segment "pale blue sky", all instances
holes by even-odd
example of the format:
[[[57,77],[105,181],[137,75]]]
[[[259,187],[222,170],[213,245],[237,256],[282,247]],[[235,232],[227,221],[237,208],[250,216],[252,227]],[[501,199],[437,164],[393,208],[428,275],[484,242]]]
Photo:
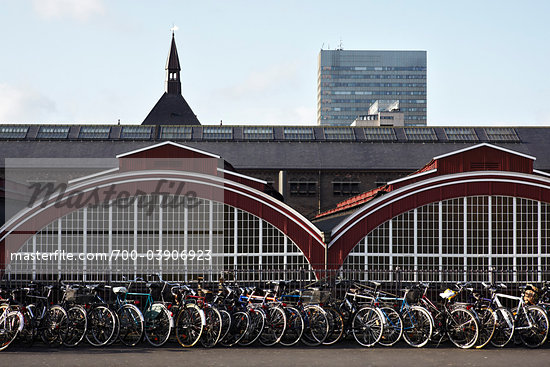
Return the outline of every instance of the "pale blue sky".
[[[164,67],[170,41],[170,27],[174,24],[179,27],[176,37],[182,70],[183,94],[203,124],[277,124],[316,124],[317,57],[321,46],[335,48],[341,38],[344,49],[426,50],[428,55],[428,125],[550,125],[550,1],[362,1],[240,1],[36,0],[0,0],[0,123],[117,123],[140,123],[164,91]]]

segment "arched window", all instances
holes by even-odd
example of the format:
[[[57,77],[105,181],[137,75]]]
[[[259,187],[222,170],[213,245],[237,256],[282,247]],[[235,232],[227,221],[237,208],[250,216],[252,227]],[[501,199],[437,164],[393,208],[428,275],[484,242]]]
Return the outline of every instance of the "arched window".
[[[260,281],[284,279],[298,279],[301,269],[311,270],[307,259],[291,239],[268,222],[240,209],[213,200],[197,199],[191,204],[182,196],[167,195],[163,196],[146,195],[119,200],[108,206],[87,207],[68,214],[52,222],[28,240],[12,258],[6,270],[11,279],[53,279],[99,281],[117,280],[161,272],[165,279],[180,281],[196,279],[200,276],[206,280],[215,281],[221,276],[227,277],[228,272],[237,280],[248,281]],[[48,254],[46,259],[31,258],[31,254]]]
[[[550,261],[550,204],[528,199],[504,196],[473,196],[446,200],[425,205],[399,215],[375,228],[354,247],[344,262],[342,270],[350,278],[393,281],[400,279],[404,281],[437,281],[441,282],[472,281],[540,282],[548,276],[545,272]]]

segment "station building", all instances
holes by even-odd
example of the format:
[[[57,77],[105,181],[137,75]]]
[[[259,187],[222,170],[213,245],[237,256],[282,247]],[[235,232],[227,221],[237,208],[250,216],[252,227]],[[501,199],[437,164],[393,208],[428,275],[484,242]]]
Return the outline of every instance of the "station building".
[[[6,216],[0,235],[0,265],[3,276],[12,279],[117,280],[161,272],[165,278],[186,281],[202,276],[212,281],[231,271],[238,280],[248,281],[323,277],[329,275],[376,280],[489,280],[498,272],[501,281],[546,280],[549,250],[550,156],[548,149],[550,130],[543,127],[344,127],[315,126],[226,126],[202,125],[181,94],[180,69],[174,37],[167,62],[166,90],[142,125],[0,125],[0,155],[4,161],[3,194],[5,211],[20,204],[21,210]],[[32,184],[66,185],[63,194],[25,205]],[[63,159],[82,159],[78,172],[66,169]],[[26,168],[26,177],[9,165],[14,159]],[[59,162],[51,166],[41,164],[43,157]],[[37,258],[37,254],[49,254],[47,259]]]

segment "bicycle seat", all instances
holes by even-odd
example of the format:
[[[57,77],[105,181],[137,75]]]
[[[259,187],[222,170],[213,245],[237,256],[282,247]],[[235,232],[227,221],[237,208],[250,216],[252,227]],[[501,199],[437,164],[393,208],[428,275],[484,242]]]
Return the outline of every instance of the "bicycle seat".
[[[113,287],[112,289],[115,294],[124,294],[128,293],[128,289],[125,287]]]
[[[382,283],[374,281],[370,281],[370,283],[377,287],[381,286],[382,284]]]

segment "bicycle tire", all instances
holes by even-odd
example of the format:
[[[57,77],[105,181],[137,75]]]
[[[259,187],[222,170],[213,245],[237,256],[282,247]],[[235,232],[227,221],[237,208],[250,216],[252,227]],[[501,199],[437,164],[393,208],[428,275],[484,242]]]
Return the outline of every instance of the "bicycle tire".
[[[111,311],[113,311],[113,315],[115,316],[115,327],[114,332],[112,336],[106,345],[111,345],[118,341],[119,340],[120,328],[120,322],[119,317],[117,312],[113,310],[111,308]]]
[[[144,332],[145,338],[149,343],[151,345],[155,347],[159,347],[165,344],[169,339],[173,325],[173,321],[170,312],[164,304],[160,303],[153,303],[145,313],[144,318]]]
[[[0,351],[6,349],[17,337],[18,333],[22,330],[24,323],[24,319],[22,313],[18,311],[10,310],[10,307],[7,305],[2,305],[2,308],[0,308]]]
[[[186,348],[194,346],[200,339],[205,325],[205,319],[204,312],[196,304],[188,303],[182,308],[178,314],[176,322],[176,336],[178,341],[181,346]]]
[[[299,310],[294,307],[285,306],[286,317],[287,323],[285,331],[279,343],[284,346],[291,346],[297,344],[300,340],[302,336],[304,329],[304,321],[301,314]]]
[[[503,307],[499,307],[494,311],[497,318],[497,321],[494,334],[490,341],[493,346],[501,348],[505,346],[509,343],[512,338],[514,334],[515,328],[514,316],[508,309]]]
[[[344,334],[344,320],[342,315],[339,311],[334,308],[330,307],[322,307],[326,312],[329,319],[329,333],[327,337],[323,343],[325,345],[331,345],[336,343],[341,340]]]
[[[452,310],[446,320],[446,328],[449,338],[454,345],[462,349],[468,349],[474,346],[477,341],[479,333],[479,328],[477,320],[473,313],[465,308],[458,307]]]
[[[221,331],[219,341],[220,342],[225,338],[229,331],[231,327],[231,322],[232,322],[231,318],[231,314],[226,310],[222,309],[218,309],[219,314],[220,312],[221,318]]]
[[[76,347],[84,338],[86,334],[87,328],[87,314],[85,309],[81,305],[77,305],[72,307],[67,310],[68,323],[68,327],[67,334],[63,341],[63,345],[69,347]]]
[[[222,317],[220,312],[215,308],[208,306],[203,308],[203,311],[205,315],[205,325],[200,341],[202,346],[207,348],[211,348],[215,346],[218,342],[220,338],[222,331]]]
[[[35,305],[29,305],[21,308],[21,312],[23,316],[24,320],[24,324],[23,329],[19,332],[18,337],[18,341],[28,347],[32,346],[34,342],[36,335],[36,329],[32,309]]]
[[[119,332],[118,339],[124,344],[132,347],[137,345],[142,340],[144,331],[144,317],[140,310],[134,304],[125,304],[117,312],[119,320]]]
[[[87,315],[88,325],[88,329],[86,335],[86,341],[91,345],[95,347],[100,347],[108,344],[114,336],[117,327],[116,314],[112,310],[104,306],[93,306]]]
[[[378,343],[382,337],[384,324],[383,317],[378,309],[370,306],[364,306],[355,313],[352,320],[352,333],[356,341],[361,345],[367,347],[371,347]]]
[[[279,306],[271,307],[267,309],[265,324],[262,332],[259,338],[260,343],[265,346],[272,346],[278,343],[281,339],[284,334],[286,327],[287,323],[286,318],[286,314],[283,308]]]
[[[247,331],[243,337],[239,340],[238,344],[241,346],[247,346],[251,345],[258,340],[263,331],[265,325],[266,317],[265,312],[261,309],[251,309],[247,311],[249,316],[249,326]]]
[[[520,338],[524,345],[530,348],[535,348],[539,347],[545,343],[547,339],[548,335],[549,321],[547,316],[545,312],[541,307],[532,305],[534,306],[528,306],[526,309],[532,325],[529,329],[518,330]],[[520,323],[517,324],[520,326]]]
[[[496,315],[493,310],[489,307],[483,307],[476,311],[476,312],[480,329],[479,331],[478,340],[475,346],[476,349],[480,349],[486,346],[490,341],[494,334],[496,327],[497,319]]]
[[[396,312],[393,308],[389,307],[381,307],[380,309],[382,313],[384,323],[382,336],[379,342],[380,345],[388,347],[392,346],[399,341],[402,336],[403,332],[403,322],[398,312]]]
[[[221,345],[228,347],[236,345],[240,340],[247,332],[249,325],[249,318],[248,313],[242,311],[238,311],[231,314],[231,327],[225,338],[221,341]]]
[[[43,318],[41,321],[41,325],[40,329],[43,342],[48,345],[61,345],[66,337],[68,330],[68,316],[66,310],[62,307],[58,305],[53,305],[47,309]]]
[[[433,329],[433,321],[429,312],[424,307],[418,306],[413,306],[404,310],[401,315],[403,323],[403,332],[402,336],[406,343],[410,346],[418,348],[424,347],[429,342],[432,337]]]
[[[301,340],[306,346],[317,346],[322,344],[327,338],[329,331],[329,321],[325,311],[320,306],[314,305],[306,305],[303,309],[304,329]]]

